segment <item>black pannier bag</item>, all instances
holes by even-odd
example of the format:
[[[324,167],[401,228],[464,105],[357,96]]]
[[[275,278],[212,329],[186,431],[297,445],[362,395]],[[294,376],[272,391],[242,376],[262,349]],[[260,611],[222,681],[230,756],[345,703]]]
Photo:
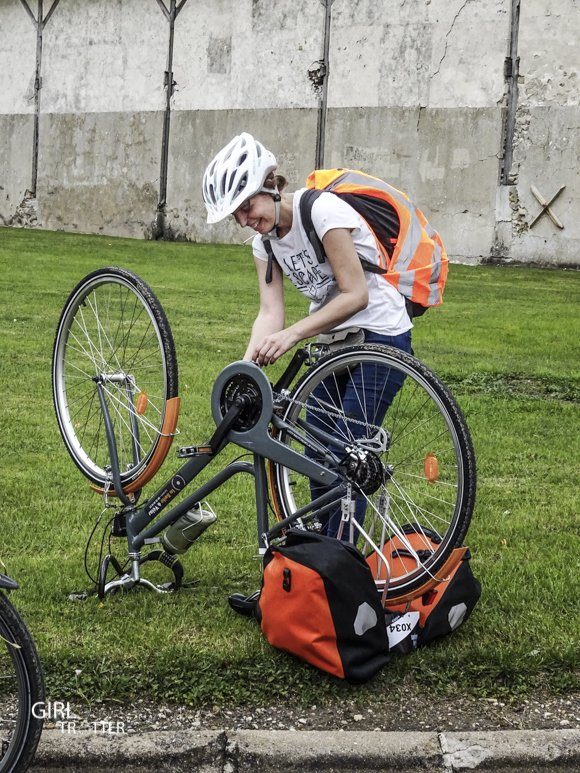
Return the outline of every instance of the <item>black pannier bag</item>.
[[[353,683],[361,683],[368,680],[389,661],[384,611],[370,569],[361,553],[353,545],[309,531],[290,529],[282,546],[269,546],[265,555],[262,588],[255,612],[266,638],[272,646],[290,653],[329,673]]]

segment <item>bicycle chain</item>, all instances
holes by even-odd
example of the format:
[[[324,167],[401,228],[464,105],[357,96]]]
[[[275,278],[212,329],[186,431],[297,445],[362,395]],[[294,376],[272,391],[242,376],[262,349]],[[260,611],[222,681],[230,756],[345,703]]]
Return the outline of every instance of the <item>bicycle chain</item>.
[[[331,410],[315,407],[290,397],[278,394],[274,395],[275,402],[281,398],[286,402],[298,405],[309,411],[318,412],[326,416],[330,416],[338,419],[342,418],[346,420],[350,423],[361,425],[370,430],[374,430],[376,435],[382,428],[354,418],[349,418],[343,413],[335,412]]]

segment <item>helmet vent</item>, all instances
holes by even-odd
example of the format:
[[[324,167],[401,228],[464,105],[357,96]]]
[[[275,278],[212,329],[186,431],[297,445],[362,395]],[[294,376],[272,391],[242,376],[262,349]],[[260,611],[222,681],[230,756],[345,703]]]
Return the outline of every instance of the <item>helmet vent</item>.
[[[223,172],[225,173],[221,176],[220,185],[220,191],[222,198],[225,194],[226,190],[227,175],[227,172]]]
[[[247,184],[248,178],[248,176],[246,172],[240,180],[236,190],[235,193],[236,196],[244,190]]]

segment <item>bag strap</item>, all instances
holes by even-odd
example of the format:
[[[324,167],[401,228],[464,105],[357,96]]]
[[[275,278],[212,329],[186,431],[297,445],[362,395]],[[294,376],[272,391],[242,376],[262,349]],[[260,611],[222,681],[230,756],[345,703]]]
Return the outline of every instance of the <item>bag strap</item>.
[[[301,220],[308,239],[313,248],[319,264],[325,263],[326,257],[322,243],[317,234],[313,225],[312,218],[312,209],[314,202],[320,195],[324,191],[317,189],[308,189],[302,194],[299,206]]]
[[[266,268],[266,284],[270,284],[272,281],[272,262],[274,259],[274,251],[271,244],[269,239],[265,239],[262,236],[262,243],[268,255],[268,264]]]
[[[324,263],[326,259],[326,256],[322,242],[318,236],[312,222],[312,207],[315,201],[322,192],[333,192],[316,189],[307,189],[302,195],[299,207],[301,219],[308,238],[313,247],[319,264]],[[383,274],[387,273],[383,268],[359,256],[359,259],[364,270],[372,273]]]
[[[266,251],[268,258],[265,281],[269,285],[272,281],[273,262],[275,258],[270,239],[262,237],[262,243]]]
[[[326,256],[322,242],[317,234],[312,221],[312,207],[315,201],[324,190],[317,189],[306,189],[302,195],[299,206],[300,217],[308,239],[312,246],[319,264],[325,263]],[[273,262],[275,258],[270,239],[262,237],[262,243],[268,255],[267,267],[265,280],[268,285],[272,282]],[[387,272],[380,266],[358,256],[364,271],[383,275]],[[424,313],[423,307],[413,308],[417,305],[406,299],[407,312],[410,318]]]
[[[299,207],[300,217],[308,239],[312,246],[319,264],[325,263],[326,257],[322,243],[317,234],[313,225],[312,218],[312,207],[314,202],[323,191],[316,189],[306,189],[302,195]],[[272,267],[275,256],[272,248],[270,239],[262,237],[262,242],[268,256],[268,262],[265,283],[270,284],[272,280]]]

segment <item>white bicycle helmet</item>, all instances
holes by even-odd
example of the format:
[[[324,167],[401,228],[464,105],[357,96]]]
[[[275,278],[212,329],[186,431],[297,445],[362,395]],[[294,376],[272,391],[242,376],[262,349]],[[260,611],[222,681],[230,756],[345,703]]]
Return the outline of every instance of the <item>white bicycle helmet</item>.
[[[208,214],[207,223],[217,223],[234,212],[248,199],[260,192],[267,192],[279,197],[277,189],[264,189],[263,184],[267,176],[278,167],[275,156],[250,134],[244,132],[237,136],[216,155],[205,171],[203,182],[203,196]]]

